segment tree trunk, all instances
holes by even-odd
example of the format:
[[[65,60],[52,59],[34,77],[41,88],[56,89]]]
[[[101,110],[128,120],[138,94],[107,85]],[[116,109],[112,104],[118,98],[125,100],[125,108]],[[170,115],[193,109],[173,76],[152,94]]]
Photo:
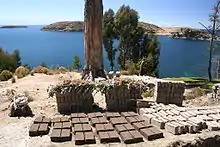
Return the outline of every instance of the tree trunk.
[[[84,19],[84,37],[85,35],[84,42],[85,64],[85,65],[82,78],[86,80],[92,78],[94,81],[94,78],[99,77],[105,77],[102,55],[102,25],[103,9],[103,5],[102,0],[85,0]]]

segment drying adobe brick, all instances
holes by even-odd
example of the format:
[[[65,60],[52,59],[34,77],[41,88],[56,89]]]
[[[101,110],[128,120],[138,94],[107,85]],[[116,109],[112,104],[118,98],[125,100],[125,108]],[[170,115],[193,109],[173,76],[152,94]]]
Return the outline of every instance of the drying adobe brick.
[[[76,145],[83,145],[85,143],[85,139],[84,134],[83,132],[76,132],[74,136],[75,144]]]
[[[70,117],[73,118],[78,118],[78,113],[71,113]]]
[[[101,143],[108,143],[110,140],[109,136],[107,132],[100,132],[98,133],[99,137]]]
[[[123,117],[119,117],[115,118],[110,118],[110,122],[111,122],[113,126],[121,124],[126,124],[127,122],[125,118]]]
[[[100,132],[104,132],[105,130],[104,124],[96,124],[95,126],[97,133]]]
[[[134,143],[143,142],[143,140],[144,142],[143,137],[138,131],[134,130],[133,131],[129,131],[129,132],[132,136],[134,141],[132,142]]]
[[[33,137],[34,136],[38,136],[38,131],[40,124],[32,124],[29,130],[29,136]]]
[[[89,119],[87,118],[79,118],[81,124],[88,124],[89,123]]]
[[[47,135],[49,133],[49,129],[48,124],[40,124],[40,126],[38,132],[39,135]]]
[[[127,123],[128,124],[123,124],[125,128],[129,131],[135,130],[135,129],[131,124]]]
[[[124,125],[123,124],[119,125],[115,125],[115,128],[118,133],[123,132],[128,130],[124,127]]]
[[[109,123],[108,124],[104,124],[104,127],[106,131],[114,131],[114,130],[113,126]]]
[[[108,123],[108,120],[104,117],[98,117],[99,121],[100,124],[104,124]]]
[[[77,114],[78,118],[86,118],[88,116],[84,113],[79,113]]]
[[[132,117],[126,117],[127,121],[132,124],[134,123],[143,122],[144,122],[144,120],[138,116],[134,116]]]
[[[58,116],[57,118],[53,118],[51,121],[53,124],[61,121],[61,120]]]
[[[92,131],[92,128],[90,124],[82,124],[83,132],[88,132]]]
[[[95,113],[88,113],[87,115],[89,119],[94,118],[96,117]]]
[[[63,122],[62,125],[62,129],[71,129],[71,125],[72,127],[71,122]]]
[[[60,140],[61,133],[61,129],[53,129],[51,134],[50,137],[51,141],[54,142],[59,142]]]
[[[78,132],[83,132],[82,124],[75,124],[73,128],[73,129],[75,133]]]
[[[70,117],[64,116],[62,117],[61,118],[61,122],[66,122],[70,121],[69,118]]]
[[[94,136],[93,132],[84,132],[85,139],[85,143],[88,144],[95,144],[96,143],[95,138],[95,134]]]
[[[94,113],[96,117],[103,117],[103,114],[100,112],[96,112]]]
[[[149,128],[141,129],[140,132],[147,140],[152,140],[156,139],[161,138],[163,137],[163,133],[155,127],[151,127]]]
[[[118,112],[106,112],[105,115],[108,120],[110,120],[110,118],[118,117],[122,117],[121,116]]]
[[[43,117],[42,123],[48,123],[50,126],[51,122],[51,119],[46,117]]]
[[[71,141],[72,136],[71,135],[70,129],[62,129],[61,136],[60,137],[60,141],[64,142],[67,141]]]
[[[91,121],[92,126],[96,126],[94,125],[99,124],[99,119],[95,117],[96,118],[91,118],[90,123]]]
[[[139,129],[142,129],[152,127],[152,125],[143,123],[144,122],[140,122],[138,123],[133,123],[134,128],[139,131],[141,130]]]
[[[129,144],[134,143],[133,136],[127,131],[123,132],[120,133],[121,139],[122,139],[124,143]]]
[[[56,122],[58,123],[54,123],[53,128],[56,129],[62,129],[62,123],[60,122]]]
[[[117,132],[115,131],[110,131],[106,132],[108,133],[110,139],[109,142],[120,142],[119,136]]]
[[[34,123],[42,123],[43,120],[43,116],[39,116],[35,118]]]
[[[72,122],[73,126],[75,124],[80,124],[80,119],[78,118],[72,118]]]

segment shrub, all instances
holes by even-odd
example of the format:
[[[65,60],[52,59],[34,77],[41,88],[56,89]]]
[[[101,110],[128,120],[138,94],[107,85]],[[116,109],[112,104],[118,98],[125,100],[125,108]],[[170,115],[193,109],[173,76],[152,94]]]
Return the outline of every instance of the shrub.
[[[30,72],[31,76],[34,76],[34,73],[32,71]]]
[[[47,68],[42,66],[39,66],[35,68],[30,72],[35,73],[42,73],[47,74],[49,72],[49,68],[48,70]]]
[[[3,70],[1,73],[0,79],[2,80],[0,81],[6,81],[12,78],[13,74],[9,71],[7,70]]]
[[[68,68],[67,70],[66,68],[62,66],[57,69],[60,73],[66,74],[64,73],[68,72]]]
[[[16,83],[16,79],[14,75],[11,80],[13,82],[11,83]]]
[[[149,97],[153,97],[154,95],[154,89],[155,88],[151,89],[143,93],[142,92],[142,96],[146,98]]]
[[[24,77],[28,75],[30,73],[29,69],[22,66],[21,66],[17,68],[15,72],[15,74],[19,79]]]
[[[126,60],[125,67],[126,71],[127,70],[130,75],[138,74],[138,70],[135,63],[133,61],[129,60],[127,62]]]
[[[201,87],[198,87],[191,89],[191,91],[185,95],[185,99],[188,100],[197,98],[202,96],[206,94],[204,89],[200,88]]]
[[[126,70],[120,70],[121,75],[129,75],[129,72]]]

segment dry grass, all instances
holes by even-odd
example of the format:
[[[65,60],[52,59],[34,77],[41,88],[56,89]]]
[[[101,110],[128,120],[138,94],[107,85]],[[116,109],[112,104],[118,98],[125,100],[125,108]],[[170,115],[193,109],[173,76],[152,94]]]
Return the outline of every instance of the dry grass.
[[[15,74],[18,78],[18,79],[22,78],[26,76],[30,73],[29,69],[26,68],[22,66],[21,66],[17,68],[15,72]]]
[[[49,70],[48,68],[41,66],[39,66],[35,68],[30,72],[35,73],[41,73],[48,74]]]
[[[193,88],[190,92],[185,95],[185,99],[188,100],[189,100],[193,99],[198,98],[205,95],[206,94],[205,90],[199,87],[195,87],[197,88]]]

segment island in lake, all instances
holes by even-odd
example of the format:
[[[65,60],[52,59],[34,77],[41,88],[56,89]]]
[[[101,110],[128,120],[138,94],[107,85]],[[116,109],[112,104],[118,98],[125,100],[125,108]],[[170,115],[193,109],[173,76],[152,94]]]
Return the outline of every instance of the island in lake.
[[[139,22],[139,26],[145,29],[146,32],[154,32],[158,35],[166,35],[173,38],[180,39],[200,40],[206,40],[210,39],[210,35],[206,32],[205,31],[200,29],[196,29],[184,27],[160,27],[156,25],[144,22]],[[84,22],[82,21],[63,21],[59,22],[56,22],[46,26],[40,29],[43,31],[50,31],[69,32],[82,32],[84,29]],[[215,39],[219,39],[218,37]]]
[[[1,29],[6,28],[28,28],[28,26],[25,26],[21,25],[23,26],[19,25],[20,26],[16,25],[9,25],[5,26],[0,26],[0,28],[3,28]]]

